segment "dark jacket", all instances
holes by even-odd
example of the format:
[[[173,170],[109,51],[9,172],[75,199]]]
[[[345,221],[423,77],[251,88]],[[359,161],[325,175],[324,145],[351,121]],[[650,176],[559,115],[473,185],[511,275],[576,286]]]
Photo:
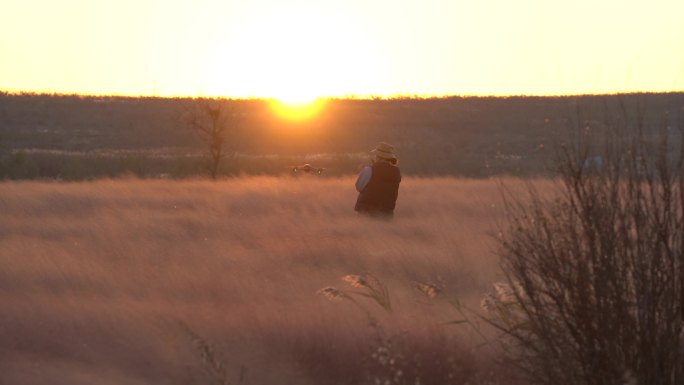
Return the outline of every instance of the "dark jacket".
[[[355,207],[356,211],[374,214],[392,214],[395,207],[401,176],[400,171],[398,167],[385,162],[377,162],[372,165],[372,175],[370,180],[363,190],[359,194]]]

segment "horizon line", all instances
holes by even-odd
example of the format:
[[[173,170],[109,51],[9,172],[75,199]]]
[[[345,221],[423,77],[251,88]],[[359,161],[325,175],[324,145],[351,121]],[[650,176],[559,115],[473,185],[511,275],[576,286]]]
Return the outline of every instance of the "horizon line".
[[[593,96],[607,96],[653,94],[684,94],[684,90],[656,91],[638,91],[585,93],[531,94],[456,94],[405,94],[401,93],[385,95],[371,94],[358,95],[354,94],[340,95],[318,96],[313,100],[426,100],[460,98],[513,98],[518,97],[541,98],[584,97]],[[141,99],[148,98],[171,99],[213,99],[236,100],[267,101],[279,100],[277,97],[259,96],[200,95],[174,94],[164,95],[155,94],[97,93],[88,93],[48,91],[16,90],[6,90],[0,89],[0,95],[27,96],[79,97],[84,98],[137,98]]]

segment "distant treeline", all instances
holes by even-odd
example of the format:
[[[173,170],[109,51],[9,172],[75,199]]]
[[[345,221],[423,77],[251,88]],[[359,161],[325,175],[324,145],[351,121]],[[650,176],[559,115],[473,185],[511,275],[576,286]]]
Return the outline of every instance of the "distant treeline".
[[[684,93],[569,96],[565,97],[467,97],[372,99],[332,99],[316,118],[302,122],[288,121],[274,113],[266,100],[221,100],[232,112],[234,127],[228,131],[225,144],[227,155],[219,170],[221,175],[287,173],[292,165],[306,163],[326,168],[326,175],[354,174],[367,159],[367,153],[379,141],[388,141],[396,146],[403,172],[408,175],[449,175],[470,177],[551,175],[555,173],[552,165],[559,145],[573,139],[580,130],[602,131],[614,125],[629,125],[643,129],[647,137],[655,137],[665,130],[674,138],[680,138],[683,123]],[[205,174],[205,145],[188,125],[188,116],[195,111],[196,98],[116,97],[0,93],[0,178],[55,178],[73,180],[134,174],[143,177],[183,178]]]

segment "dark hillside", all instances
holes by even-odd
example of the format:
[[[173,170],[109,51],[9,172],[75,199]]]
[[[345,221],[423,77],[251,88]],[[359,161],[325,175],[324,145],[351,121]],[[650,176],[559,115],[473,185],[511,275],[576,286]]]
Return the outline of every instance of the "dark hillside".
[[[306,122],[290,122],[278,117],[264,100],[227,100],[238,119],[238,126],[228,134],[228,146],[233,156],[226,159],[221,167],[222,174],[245,173],[286,173],[288,164],[303,162],[316,163],[329,168],[334,175],[355,173],[360,163],[365,162],[365,153],[381,140],[396,144],[404,173],[418,175],[455,175],[481,177],[504,174],[521,175],[549,174],[548,166],[557,144],[569,138],[570,130],[576,128],[600,130],[611,120],[642,121],[646,131],[654,134],[666,126],[677,136],[681,128],[684,93],[565,97],[516,97],[498,98],[457,97],[426,99],[356,100],[331,100],[319,116]],[[182,177],[202,173],[203,144],[188,126],[186,116],[193,111],[195,100],[186,98],[138,98],[0,94],[0,176],[15,178],[50,177],[76,179],[134,173],[143,176],[160,176]]]

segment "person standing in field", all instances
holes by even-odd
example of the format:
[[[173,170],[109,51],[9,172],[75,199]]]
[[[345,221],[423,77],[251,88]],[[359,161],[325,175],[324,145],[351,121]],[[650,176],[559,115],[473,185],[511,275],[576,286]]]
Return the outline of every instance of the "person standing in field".
[[[359,193],[355,207],[355,211],[373,216],[391,218],[395,208],[401,176],[398,164],[398,160],[394,152],[394,147],[388,143],[382,142],[374,149],[370,152],[374,154],[374,159],[372,165],[364,167],[358,176],[355,186]]]

